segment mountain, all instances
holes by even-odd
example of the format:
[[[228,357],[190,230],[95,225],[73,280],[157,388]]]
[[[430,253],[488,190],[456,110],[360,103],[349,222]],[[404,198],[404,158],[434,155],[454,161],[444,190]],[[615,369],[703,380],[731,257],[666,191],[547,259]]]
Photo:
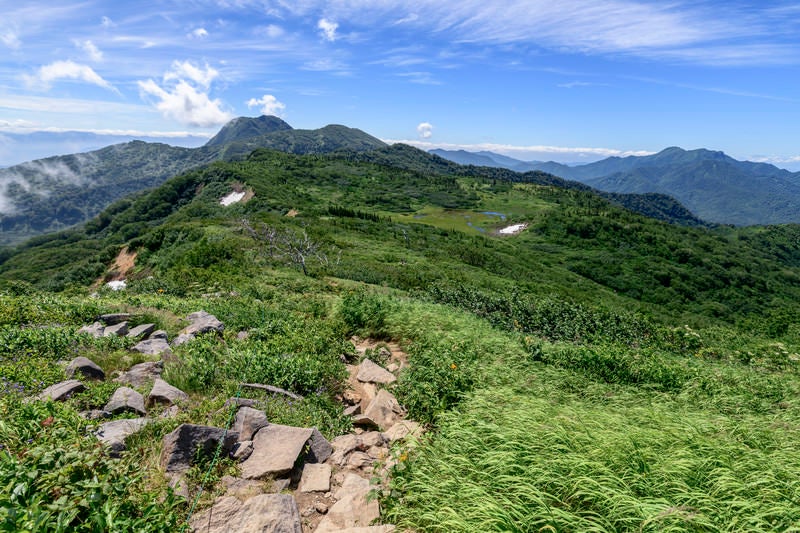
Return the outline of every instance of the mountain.
[[[174,147],[166,144],[135,141],[110,146],[91,152],[46,158],[0,169],[0,245],[16,243],[30,237],[59,230],[90,219],[116,200],[162,183],[168,178],[216,160],[230,160],[243,158],[255,148],[270,147],[293,153],[327,153],[341,150],[358,151],[384,147],[385,143],[359,130],[331,124],[316,130],[296,130],[277,117],[262,116],[257,118],[240,117],[225,125],[218,134],[201,147],[195,148]]]
[[[740,225],[773,224],[800,222],[800,172],[794,173],[769,164],[735,160],[722,152],[703,149],[685,150],[678,147],[669,147],[656,154],[645,156],[611,157],[592,163],[570,166],[554,162],[514,162],[490,152],[463,153],[441,150],[436,153],[453,161],[467,160],[481,154],[474,164],[507,168],[521,172],[538,170],[568,179],[580,181],[600,190],[616,193],[658,193],[672,196],[701,219],[716,223]]]

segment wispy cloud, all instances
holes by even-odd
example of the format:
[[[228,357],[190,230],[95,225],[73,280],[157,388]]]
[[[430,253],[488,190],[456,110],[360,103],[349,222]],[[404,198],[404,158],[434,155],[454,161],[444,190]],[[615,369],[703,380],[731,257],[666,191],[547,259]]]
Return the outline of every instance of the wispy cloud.
[[[428,141],[381,139],[388,144],[402,143],[410,145],[427,151],[436,148],[451,150],[463,150],[475,152],[482,151],[490,151],[526,160],[536,158],[536,159],[551,158],[558,160],[572,162],[577,158],[593,158],[597,159],[614,156],[623,157],[633,155],[637,156],[650,155],[655,152],[639,150],[622,150],[609,148],[589,147],[565,147],[545,145],[516,145],[492,143],[461,144],[457,143],[441,143]]]
[[[21,42],[16,32],[9,29],[4,30],[0,30],[0,41],[7,47],[13,50],[19,49],[21,45]]]
[[[119,91],[87,65],[79,64],[68,60],[66,61],[59,61],[40,67],[35,75],[24,75],[24,79],[29,87],[44,90],[49,90],[53,82],[61,80],[75,80],[94,85],[119,93]]]
[[[101,62],[103,59],[103,52],[90,40],[83,40],[83,41],[75,39],[73,43],[76,47],[85,52],[88,57],[91,61],[97,62]]]
[[[199,27],[201,28],[197,28],[192,31],[187,35],[189,38],[200,39],[207,37],[208,37],[209,33],[208,32],[205,28]]]
[[[222,102],[218,99],[211,99],[209,95],[209,89],[212,82],[218,75],[217,71],[207,65],[203,68],[188,62],[174,61],[171,70],[165,73],[161,85],[151,79],[137,82],[143,96],[155,98],[155,106],[165,117],[189,126],[202,127],[218,126],[228,121],[233,117],[231,113],[222,109]]]
[[[798,103],[800,99],[791,98],[767,94],[722,87],[711,87],[665,80],[655,78],[632,76],[623,76],[623,78],[646,83],[660,85],[696,91],[707,92],[747,98],[754,98],[758,99]]]

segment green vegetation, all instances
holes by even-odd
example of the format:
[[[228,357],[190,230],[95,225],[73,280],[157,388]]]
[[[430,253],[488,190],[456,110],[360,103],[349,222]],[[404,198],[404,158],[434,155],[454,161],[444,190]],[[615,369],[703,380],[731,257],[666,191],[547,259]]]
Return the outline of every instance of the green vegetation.
[[[677,226],[637,214],[583,187],[569,186],[543,174],[512,174],[455,166],[404,146],[370,152],[299,156],[259,149],[243,161],[215,163],[172,178],[154,190],[118,201],[81,228],[37,239],[0,254],[0,529],[16,531],[175,531],[183,525],[190,504],[172,493],[157,466],[159,439],[182,422],[224,425],[230,413],[223,405],[246,381],[272,384],[303,396],[302,401],[256,393],[271,422],[318,427],[330,438],[350,429],[337,400],[346,373],[343,358],[353,360],[352,335],[401,343],[410,361],[392,390],[411,416],[431,429],[412,449],[398,449],[391,487],[380,495],[386,520],[416,531],[768,531],[797,529],[800,518],[800,457],[795,447],[800,419],[800,252],[797,226],[750,228]],[[60,361],[87,354],[110,373],[150,358],[129,352],[130,341],[76,334],[78,327],[109,311],[130,312],[134,323],[154,322],[172,337],[184,326],[180,318],[200,308],[217,316],[227,329],[175,348],[175,360],[166,363],[165,378],[191,394],[192,407],[175,418],[158,421],[127,442],[134,452],[113,460],[87,435],[99,422],[82,419],[77,412],[102,406],[115,390],[114,382],[96,384],[62,404],[21,401],[65,377]],[[126,291],[114,292],[103,286],[121,249],[137,253]],[[253,192],[248,202],[222,206],[218,201],[234,189]],[[528,225],[519,235],[502,235],[497,230],[515,223]],[[236,465],[224,462],[205,489],[213,494],[213,481]],[[202,475],[190,475],[192,497],[200,488]]]

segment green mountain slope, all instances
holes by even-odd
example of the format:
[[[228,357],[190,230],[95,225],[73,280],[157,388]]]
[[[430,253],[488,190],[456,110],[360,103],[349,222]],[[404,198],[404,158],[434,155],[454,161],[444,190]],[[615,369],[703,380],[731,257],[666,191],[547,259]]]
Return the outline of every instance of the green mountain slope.
[[[118,199],[163,183],[168,178],[216,160],[243,158],[256,147],[270,147],[294,153],[326,153],[341,150],[359,151],[385,146],[381,141],[356,129],[333,125],[315,130],[295,130],[277,117],[262,116],[255,118],[237,118],[227,125],[203,147],[191,149],[138,141],[112,146],[88,153],[53,157],[22,164],[0,170],[0,245],[20,242],[26,238],[59,230],[87,220]]]

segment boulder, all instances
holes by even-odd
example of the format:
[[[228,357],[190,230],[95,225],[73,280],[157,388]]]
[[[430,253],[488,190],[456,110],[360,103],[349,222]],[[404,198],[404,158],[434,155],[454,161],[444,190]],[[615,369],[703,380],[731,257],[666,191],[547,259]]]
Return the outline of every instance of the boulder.
[[[172,341],[171,346],[176,347],[181,345],[194,339],[196,335],[187,333],[181,333]]]
[[[162,444],[162,450],[160,460],[161,467],[168,473],[179,473],[188,470],[198,451],[205,455],[212,455],[222,441],[222,453],[228,455],[238,437],[235,432],[227,432],[221,428],[188,424],[182,424],[172,432],[164,436]]]
[[[369,359],[364,359],[359,366],[359,369],[356,377],[358,381],[374,383],[387,384],[396,381],[396,377],[392,373],[378,365]]]
[[[141,341],[132,347],[132,350],[148,355],[161,355],[165,353],[172,354],[170,346],[166,339],[158,338],[153,338],[152,335],[149,339]]]
[[[85,386],[78,380],[71,379],[53,385],[43,390],[37,397],[38,399],[43,400],[64,401],[74,394],[85,390]]]
[[[321,434],[317,428],[312,428],[312,432],[307,453],[304,459],[305,463],[324,463],[331,455],[333,451],[333,448],[330,442]]]
[[[316,533],[328,533],[348,528],[367,527],[380,516],[378,500],[367,498],[371,488],[369,480],[352,473],[346,476],[342,485],[333,496],[338,500],[331,508],[319,524]]]
[[[278,477],[290,472],[312,434],[312,429],[271,424],[258,430],[253,439],[253,451],[249,458],[241,464],[242,477],[248,479],[258,479],[268,476]]]
[[[306,464],[303,469],[302,476],[299,485],[298,490],[305,493],[310,492],[327,492],[330,490],[331,466],[327,464]]]
[[[131,315],[127,313],[110,313],[98,316],[97,320],[107,325],[115,325],[128,320],[131,318]]]
[[[382,389],[378,393],[361,416],[365,416],[382,429],[387,430],[399,419],[402,414],[402,409],[394,396],[387,391]]]
[[[93,324],[81,327],[78,331],[79,335],[81,333],[89,334],[96,338],[102,337],[105,328],[103,324],[99,322],[94,322]]]
[[[231,532],[244,533],[302,533],[302,526],[301,517],[294,499],[290,494],[261,494],[243,502],[232,496],[224,496],[216,499],[210,508],[193,516],[189,523],[193,533],[227,533]]]
[[[156,378],[160,376],[163,370],[163,364],[160,360],[153,362],[146,362],[135,365],[125,372],[113,380],[113,381],[136,387],[142,387],[151,382]]]
[[[86,357],[81,356],[72,360],[65,369],[65,376],[72,379],[76,373],[82,374],[84,377],[92,379],[99,379],[101,380],[105,378],[105,373],[98,365]]]
[[[185,328],[181,331],[182,334],[195,335],[212,332],[222,333],[225,325],[214,316],[204,311],[200,311],[187,315],[190,325]]]
[[[128,332],[128,323],[125,321],[106,327],[103,332],[103,337],[120,336],[125,336]]]
[[[100,441],[109,446],[113,454],[117,454],[125,450],[125,442],[126,438],[142,429],[150,420],[146,418],[136,418],[134,419],[124,419],[107,422],[100,425],[95,434]]]
[[[189,398],[188,394],[177,388],[171,385],[162,379],[157,377],[154,380],[153,386],[147,398],[147,406],[151,406],[157,403],[168,405],[187,402]]]
[[[225,494],[227,496],[233,496],[243,501],[253,497],[254,496],[264,493],[264,482],[253,480],[245,480],[227,475],[220,478],[220,483],[227,488]]]
[[[127,333],[127,337],[136,338],[142,338],[146,337],[152,333],[155,329],[155,324],[150,323],[148,324],[142,324],[134,327]]]
[[[157,330],[149,335],[148,339],[161,339],[166,340],[168,339],[168,335],[166,331],[162,330]]]
[[[231,455],[233,459],[239,462],[243,462],[252,454],[253,448],[253,442],[250,440],[246,440],[244,441],[240,441],[234,445]]]
[[[269,424],[265,412],[249,407],[244,406],[238,408],[232,429],[238,433],[240,441],[247,441],[252,440],[253,436],[263,427]]]
[[[400,420],[393,425],[382,435],[390,442],[394,442],[399,440],[403,440],[410,436],[418,438],[423,434],[423,427],[417,422],[409,420]]]
[[[103,409],[113,414],[118,414],[124,412],[131,412],[143,415],[147,414],[144,403],[144,397],[138,392],[126,386],[122,386],[115,391],[111,398]]]

